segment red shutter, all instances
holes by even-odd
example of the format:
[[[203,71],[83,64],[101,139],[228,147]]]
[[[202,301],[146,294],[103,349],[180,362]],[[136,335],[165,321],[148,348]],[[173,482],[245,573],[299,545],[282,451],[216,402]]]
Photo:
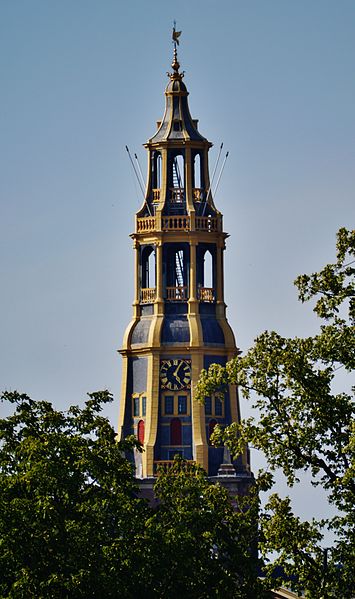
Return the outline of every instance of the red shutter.
[[[142,420],[140,420],[138,424],[138,441],[143,444],[144,442],[144,421]]]
[[[175,418],[171,420],[170,427],[170,441],[171,445],[182,445],[182,428],[181,421],[177,418]]]

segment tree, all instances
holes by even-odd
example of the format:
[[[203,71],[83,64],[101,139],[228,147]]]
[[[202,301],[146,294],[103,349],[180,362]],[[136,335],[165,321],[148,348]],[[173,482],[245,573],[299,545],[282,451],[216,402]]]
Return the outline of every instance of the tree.
[[[254,599],[265,596],[258,577],[260,570],[256,553],[257,519],[259,503],[257,489],[253,489],[248,498],[239,498],[236,511],[226,489],[218,485],[209,482],[203,469],[193,463],[177,458],[172,466],[160,472],[155,487],[155,492],[160,504],[157,510],[147,524],[147,536],[152,542],[152,547],[159,547],[161,551],[152,554],[150,564],[150,582],[148,587],[152,589],[152,597],[160,597],[166,599],[178,599],[185,597],[192,599],[231,597],[245,599]]]
[[[257,492],[235,512],[227,492],[221,487],[210,484],[200,467],[179,459],[167,470],[161,469],[154,489],[160,505],[156,509],[140,498],[132,464],[126,459],[125,454],[141,448],[136,439],[117,442],[114,430],[100,412],[104,403],[112,399],[108,391],[91,394],[83,409],[73,405],[67,412],[56,411],[49,402],[36,402],[24,394],[5,392],[1,398],[14,405],[14,414],[0,421],[0,595],[3,599],[112,598],[128,599],[221,598],[227,590],[231,597],[259,598],[258,563],[255,553],[257,498]]]
[[[247,399],[251,399],[259,415],[215,432],[214,443],[227,443],[235,456],[241,453],[247,444],[263,452],[267,459],[270,471],[281,468],[290,486],[297,482],[297,474],[303,470],[310,473],[313,486],[321,485],[327,493],[328,500],[337,510],[337,515],[324,521],[301,522],[292,512],[290,500],[273,493],[259,517],[260,535],[259,547],[265,562],[265,576],[272,576],[281,565],[285,576],[296,577],[295,585],[298,590],[305,589],[308,597],[353,597],[355,592],[355,454],[354,389],[340,393],[334,392],[334,382],[339,369],[350,372],[354,369],[355,359],[355,286],[354,277],[355,231],[338,230],[336,262],[326,266],[317,274],[299,276],[295,282],[301,302],[315,300],[314,311],[321,320],[319,333],[312,337],[287,339],[276,333],[266,331],[256,339],[254,345],[245,356],[233,359],[226,366],[212,365],[207,372],[203,370],[198,387],[198,395],[201,401],[212,393],[223,394],[226,384],[237,384]],[[325,551],[321,544],[323,528],[329,528],[336,537],[331,551]],[[264,481],[269,478],[269,490],[273,483],[272,476],[263,474]],[[268,562],[270,551],[276,557],[272,563]]]
[[[56,411],[49,402],[35,402],[24,394],[5,392],[1,398],[17,406],[14,415],[0,421],[0,593],[2,598],[61,598],[134,597],[132,590],[132,569],[137,558],[137,541],[143,534],[143,524],[147,510],[146,504],[137,498],[132,466],[123,455],[138,443],[133,440],[117,443],[114,432],[107,420],[99,415],[103,403],[111,399],[108,392],[92,393],[84,408],[71,407],[67,413]]]

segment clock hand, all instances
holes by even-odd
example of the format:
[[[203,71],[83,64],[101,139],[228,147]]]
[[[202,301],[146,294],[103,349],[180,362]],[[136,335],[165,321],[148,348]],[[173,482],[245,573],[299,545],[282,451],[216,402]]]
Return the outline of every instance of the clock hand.
[[[177,374],[179,370],[182,365],[182,362],[180,362],[178,366],[174,372],[173,375],[175,377],[179,378],[179,380],[181,379],[178,377],[177,376]]]

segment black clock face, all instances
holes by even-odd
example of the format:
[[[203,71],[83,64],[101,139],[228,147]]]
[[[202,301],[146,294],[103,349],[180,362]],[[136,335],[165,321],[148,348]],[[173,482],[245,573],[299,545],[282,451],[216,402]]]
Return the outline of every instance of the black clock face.
[[[172,359],[162,361],[160,372],[160,378],[162,387],[172,390],[179,390],[190,386],[191,380],[191,370],[190,361],[186,360]]]

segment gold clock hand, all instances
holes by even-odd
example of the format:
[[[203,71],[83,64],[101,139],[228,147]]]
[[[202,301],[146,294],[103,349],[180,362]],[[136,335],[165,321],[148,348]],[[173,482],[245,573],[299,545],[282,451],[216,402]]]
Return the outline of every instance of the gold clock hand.
[[[178,366],[174,372],[173,375],[175,377],[177,377],[177,374],[181,366],[182,366],[182,362],[180,362]]]

